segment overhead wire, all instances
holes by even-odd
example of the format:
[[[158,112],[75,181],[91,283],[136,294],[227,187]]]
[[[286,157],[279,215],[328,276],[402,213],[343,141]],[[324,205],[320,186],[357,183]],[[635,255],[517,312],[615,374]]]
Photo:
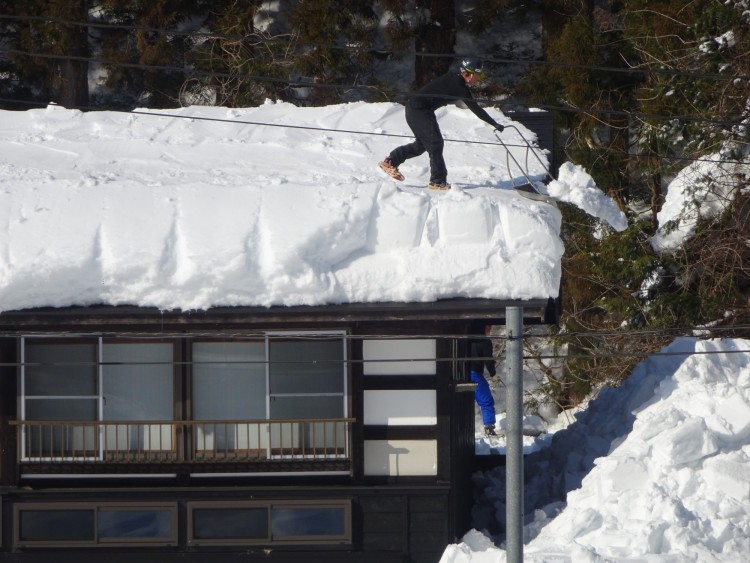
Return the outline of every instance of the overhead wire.
[[[147,70],[177,71],[196,76],[227,78],[238,78],[237,74],[181,68],[169,65],[157,65],[104,60],[93,57],[27,52],[7,48],[7,52],[32,57],[46,58],[56,60],[69,60]],[[569,111],[586,114],[593,113],[605,113],[609,115],[629,116],[644,119],[657,119],[683,121],[692,121],[727,126],[737,126],[739,122],[701,118],[696,116],[647,114],[614,110],[569,108],[535,103],[535,107],[549,111]],[[235,123],[250,125],[315,130],[330,132],[403,138],[411,138],[411,135],[390,133],[289,125],[204,117],[190,117],[149,111],[129,110],[128,113],[139,113],[155,116]],[[287,84],[290,88],[303,87],[350,89],[371,89],[371,86],[351,84],[311,83],[293,81],[275,77],[251,75],[240,75],[243,79],[282,84]],[[661,159],[684,162],[712,162],[708,159],[671,155],[660,155]],[[8,98],[0,98],[0,102],[38,107],[38,102]],[[497,145],[497,142],[447,138],[445,142],[459,142],[468,144]],[[68,109],[78,109],[82,111],[102,110],[104,108],[89,106],[76,106]],[[629,153],[629,157],[653,157],[652,154]],[[743,161],[724,160],[727,164],[743,164]],[[477,102],[493,103],[493,100],[475,98]],[[527,145],[510,144],[509,146],[523,147]]]
[[[590,66],[548,61],[530,61],[481,57],[487,62],[519,65],[541,65],[550,67],[569,68],[600,72],[637,73],[649,72],[706,79],[717,79],[748,80],[748,76],[729,76],[716,74],[673,71],[669,69],[643,69]],[[187,119],[199,121],[212,121],[247,125],[279,127],[341,133],[407,138],[412,136],[392,133],[336,129],[288,124],[276,124],[242,120],[178,115],[154,111],[131,110],[124,113]],[[167,30],[142,26],[88,22],[77,22],[58,18],[26,16],[18,17],[0,14],[0,19],[39,20],[68,25],[77,25],[99,28],[118,28],[176,35],[204,36],[243,39],[243,36],[231,36],[208,33]],[[185,72],[185,68],[166,65],[148,65],[115,61],[105,61],[92,57],[81,57],[28,52],[7,48],[5,52],[24,56],[97,63],[146,70]],[[603,112],[612,115],[635,116],[647,119],[668,119],[682,121],[694,121],[731,126],[740,125],[740,122],[708,119],[695,116],[673,116],[654,114],[640,114],[624,111],[585,109],[538,105],[540,109],[575,111],[580,113]],[[624,336],[648,336],[672,334],[688,331],[713,331],[718,330],[694,327],[689,329],[681,328],[648,330],[625,333],[617,331],[600,331],[557,334],[555,338],[564,340],[585,337]],[[247,79],[288,84],[292,87],[355,88],[370,88],[364,85],[297,82],[274,77],[242,75]],[[694,352],[658,352],[648,355],[653,356],[750,353],[749,349]],[[236,78],[236,74],[201,71],[194,69],[189,73],[198,76]],[[617,352],[595,356],[615,358],[622,357],[637,357],[643,354]],[[474,141],[459,139],[446,139],[446,141],[473,144],[496,145],[496,142]],[[428,57],[456,57],[461,55],[432,53],[409,53],[417,56]],[[467,335],[418,335],[422,338],[467,338]],[[533,356],[542,359],[556,359],[576,357],[568,354]],[[679,157],[661,157],[687,161],[702,161],[707,159]],[[0,98],[3,103],[25,103],[21,100]],[[549,335],[524,335],[524,338],[550,338]],[[379,338],[383,335],[357,335],[356,338]],[[727,331],[750,329],[750,327],[726,327]],[[102,108],[90,108],[81,107],[72,109],[89,110]],[[454,359],[435,359],[435,361],[457,361]],[[399,335],[388,335],[389,339],[399,338]],[[351,47],[329,46],[333,48],[353,48]],[[191,339],[202,335],[190,335]],[[159,335],[158,339],[170,336]],[[580,355],[590,359],[591,355]],[[1,363],[6,367],[12,364]],[[31,101],[30,105],[39,105]],[[346,360],[349,364],[355,360]]]
[[[118,361],[97,360],[83,361],[34,361],[22,360],[0,362],[0,368],[37,367],[76,367],[99,366],[111,367],[122,366],[153,366],[158,365],[182,367],[198,365],[202,366],[217,365],[235,366],[252,365],[275,365],[279,366],[303,364],[313,364],[317,366],[399,364],[433,362],[439,364],[454,364],[458,362],[489,360],[498,360],[496,355],[486,357],[473,356],[449,357],[425,357],[386,359],[377,358],[369,359],[347,359],[285,360],[255,359],[241,360],[182,360],[162,361],[152,360]],[[690,349],[683,350],[629,351],[585,353],[581,352],[573,353],[560,352],[556,353],[523,354],[523,359],[527,361],[553,360],[568,361],[582,360],[597,361],[605,359],[641,359],[666,357],[714,356],[750,355],[750,347],[746,348],[702,350]]]
[[[65,109],[85,111],[108,111],[130,115],[138,115],[176,119],[268,127],[315,131],[329,133],[353,134],[377,137],[412,139],[412,135],[379,131],[370,131],[354,130],[304,125],[277,123],[203,116],[183,115],[156,110],[135,109],[127,110],[110,109],[90,106],[70,106]],[[460,143],[468,145],[501,146],[497,141],[484,141],[468,139],[445,137],[444,142]],[[712,158],[691,157],[672,155],[659,155],[660,159],[664,160],[684,162],[715,162]],[[40,104],[36,102],[11,98],[0,97],[0,103],[25,105],[31,108],[39,108]],[[529,148],[529,145],[506,141],[504,146],[518,148]],[[644,157],[654,158],[653,154],[637,153],[627,153],[629,157],[638,158]],[[726,159],[721,162],[728,164],[748,164],[743,161]],[[531,148],[540,148],[532,145]]]
[[[306,88],[357,89],[374,90],[373,86],[361,84],[335,84],[323,82],[309,82],[278,77],[208,71],[168,65],[158,65],[109,60],[93,57],[42,53],[6,48],[5,52],[22,56],[93,63],[133,69],[179,72],[189,76],[254,80],[260,82],[284,84],[291,88]],[[686,115],[647,114],[622,110],[591,108],[576,108],[546,104],[534,104],[537,109],[585,114],[603,113],[610,116],[631,117],[639,119],[664,120],[704,123],[728,127],[741,126],[741,122]],[[0,13],[0,19],[43,21],[59,24],[145,31],[173,35],[192,35],[244,39],[243,35],[223,35],[210,32],[196,32],[165,29],[147,26],[76,21],[46,16],[16,16]],[[274,124],[259,122],[202,117],[186,116],[149,111],[130,110],[129,113],[139,113],[154,116],[210,121],[231,122],[250,125],[293,128],[339,133],[405,138],[412,138],[408,135],[380,132],[348,130],[287,124]],[[684,162],[711,162],[711,159],[671,155],[658,155],[659,159]],[[560,66],[600,71],[633,71],[626,69],[561,63]],[[483,57],[489,61],[498,61],[515,64],[540,64],[556,66],[556,62],[544,61],[521,61],[513,59],[495,59],[491,57]],[[0,98],[1,102],[39,107],[37,102],[8,98]],[[499,143],[493,142],[446,138],[446,142],[459,142],[467,144],[494,145]],[[423,53],[413,52],[416,56],[456,58],[457,54]],[[628,158],[653,158],[654,154],[638,153],[627,153]],[[70,107],[83,111],[102,110],[107,108],[85,106]],[[474,98],[478,103],[498,103],[495,99]],[[729,164],[745,164],[745,161],[723,160]],[[397,96],[405,96],[406,92],[393,92]],[[705,75],[704,78],[717,78],[712,75]],[[510,144],[515,147],[526,146]],[[346,49],[355,49],[348,45]],[[412,92],[410,96],[419,95]],[[687,77],[693,74],[684,73]]]
[[[261,330],[195,331],[188,335],[181,331],[172,331],[161,329],[157,331],[119,331],[115,333],[104,331],[48,331],[0,330],[0,338],[7,337],[14,338],[26,336],[34,338],[48,338],[52,337],[65,338],[168,339],[210,340],[215,339],[244,340],[265,339],[272,340],[308,340],[313,341],[337,339],[344,339],[349,341],[368,340],[386,341],[391,340],[414,340],[433,339],[468,340],[478,337],[474,334],[454,333],[404,332],[384,334],[350,333],[342,329],[333,329],[325,331],[307,330],[303,329],[276,331]],[[725,326],[687,326],[610,330],[560,331],[535,332],[538,325],[526,325],[527,331],[519,337],[525,340],[550,339],[561,341],[615,337],[638,338],[651,338],[657,336],[681,336],[694,338],[725,333],[738,333],[747,332],[750,338],[750,323]],[[501,341],[512,339],[504,334],[492,334],[486,338]],[[494,325],[492,318],[487,318],[487,324]]]
[[[411,139],[412,135],[379,131],[367,131],[329,128],[317,126],[277,123],[203,116],[183,115],[156,110],[135,109],[131,110],[104,110],[100,108],[81,106],[75,106],[65,109],[75,109],[83,111],[109,111],[131,115],[140,115],[152,117],[159,117],[200,121],[259,126],[279,128],[315,131],[329,133],[336,133]],[[446,137],[443,141],[474,145],[500,146],[496,141],[481,141]],[[39,103],[27,102],[20,100],[0,97],[0,102],[25,104],[34,107],[38,107]],[[504,143],[508,146],[526,148],[527,145],[508,143]]]
[[[376,85],[358,84],[319,82],[246,73],[235,73],[216,71],[206,71],[195,68],[119,61],[92,56],[44,53],[10,48],[6,48],[5,53],[24,57],[98,64],[102,65],[147,71],[151,70],[180,73],[190,77],[233,79],[241,79],[274,84],[284,84],[291,88],[341,89],[350,90],[381,91]],[[674,115],[638,112],[606,108],[580,108],[540,103],[532,106],[543,110],[586,115],[597,114],[621,117],[631,117],[636,119],[703,123],[732,128],[744,124],[739,120],[716,119],[710,117],[679,114]],[[393,91],[391,96],[400,97],[408,96],[413,97],[420,95],[415,92]],[[474,101],[490,104],[497,104],[498,100],[476,97]]]
[[[56,60],[69,60],[145,70],[173,71],[195,76],[222,78],[240,78],[262,82],[286,84],[293,88],[302,87],[374,90],[374,86],[362,84],[334,84],[322,82],[309,82],[266,76],[208,71],[168,65],[158,65],[106,60],[95,57],[89,57],[32,52],[7,47],[6,52],[18,55]],[[248,39],[245,35],[183,30],[171,30],[157,27],[120,23],[114,24],[91,21],[84,22],[50,16],[40,16],[0,14],[0,19],[20,21],[39,21],[73,26],[142,31],[173,36],[189,36],[218,38],[236,41]],[[640,119],[690,121],[730,127],[741,125],[738,121],[685,115],[647,114],[623,110],[592,108],[578,108],[545,104],[535,104],[539,109],[572,113],[589,114],[605,114],[610,116],[633,117]],[[519,65],[536,65],[601,72],[626,73],[646,73],[644,69],[597,66],[551,61],[504,59],[486,57],[479,57],[488,62]],[[648,68],[649,73],[660,73],[715,80],[719,79],[748,80],[750,76],[730,76],[717,73],[704,73]],[[405,51],[398,53],[428,58],[457,58],[460,54],[430,53],[411,51]],[[327,44],[326,48],[357,50],[361,48],[351,45],[339,46]],[[497,103],[494,99],[477,99],[478,102]],[[405,96],[406,92],[393,92],[397,96]],[[261,41],[267,43],[274,43],[274,38]],[[378,52],[377,48],[368,50]],[[313,43],[308,44],[312,46],[318,46]]]
[[[101,29],[137,31],[174,36],[223,39],[233,41],[247,40],[247,35],[219,33],[214,31],[168,29],[164,28],[137,24],[109,23],[94,21],[81,21],[45,15],[46,16],[0,14],[0,19],[15,21],[33,21],[53,23],[71,26]],[[536,65],[567,69],[574,69],[627,74],[660,74],[719,80],[750,80],[750,75],[729,76],[725,74],[694,71],[685,71],[666,68],[612,67],[597,65],[587,65],[557,61],[502,58],[493,56],[479,56],[483,61],[498,64],[527,65],[531,66]],[[366,48],[369,51],[400,56],[415,56],[425,58],[449,58],[453,59],[475,54],[465,53],[437,53],[399,49]],[[327,44],[326,49],[352,51],[361,50],[360,47],[350,44],[343,45]],[[262,39],[263,44],[286,44],[286,41],[273,37]],[[318,47],[323,45],[318,43],[297,41],[299,45]]]
[[[371,341],[448,340],[459,342],[474,339],[478,335],[461,333],[441,334],[432,333],[354,334],[337,330],[321,332],[301,330],[277,331],[251,330],[247,331],[213,332],[171,332],[167,331],[151,332],[130,331],[116,332],[81,332],[59,331],[44,332],[14,331],[0,331],[0,338],[24,338],[34,341],[69,339],[81,340],[98,340],[128,342],[149,340],[168,341],[231,341],[235,342],[328,341],[332,340],[346,342]],[[719,336],[723,333],[741,334],[744,330],[750,333],[750,324],[724,327],[709,327],[701,326],[609,331],[604,330],[562,333],[532,333],[527,330],[519,338],[524,341],[541,340],[554,343],[553,348],[561,352],[524,353],[524,360],[590,360],[702,355],[723,355],[750,354],[750,349],[669,351],[664,349],[650,352],[634,349],[621,349],[606,351],[595,351],[595,345],[590,352],[570,352],[564,345],[582,339],[596,339],[608,337],[618,337],[630,340],[660,336],[678,337],[702,340]],[[177,360],[166,362],[160,361],[132,362],[104,361],[56,362],[0,362],[0,367],[18,367],[22,365],[120,365],[149,364],[192,365],[197,364],[262,364],[273,363],[267,359],[262,360],[212,361]],[[395,362],[423,362],[452,363],[477,359],[472,357],[439,357],[435,356],[393,359],[359,359],[349,358],[314,361],[317,364],[367,364]],[[507,342],[514,339],[506,334],[493,333],[486,337],[495,342]],[[733,336],[740,341],[746,339],[740,336]]]

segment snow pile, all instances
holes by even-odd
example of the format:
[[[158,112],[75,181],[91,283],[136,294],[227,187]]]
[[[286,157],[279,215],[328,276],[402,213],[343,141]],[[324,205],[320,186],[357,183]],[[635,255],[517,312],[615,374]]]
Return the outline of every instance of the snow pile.
[[[684,337],[642,363],[619,389],[605,389],[569,428],[554,435],[551,446],[526,458],[526,509],[537,508],[534,520],[526,525],[525,561],[541,562],[584,561],[723,561],[740,562],[750,553],[750,340],[723,340],[701,341]],[[477,477],[485,491],[484,506],[475,507],[475,526],[493,533],[502,526],[505,511],[503,473],[498,470]],[[506,561],[502,548],[480,546],[476,531],[467,535],[462,544],[447,547],[440,563],[480,563]],[[567,493],[567,506],[554,501]]]
[[[722,161],[722,155],[718,153],[708,157],[703,161],[694,162],[680,171],[673,181],[669,184],[665,201],[657,216],[659,228],[651,240],[652,247],[658,252],[671,252],[681,248],[685,240],[690,238],[694,232],[700,218],[708,219],[718,216],[729,206],[733,197],[733,191],[737,185],[737,176],[750,177],[750,165],[743,163],[728,163]]]
[[[304,109],[283,103],[269,103],[255,109],[185,108],[181,110],[83,113],[56,107],[24,112],[2,112],[0,127],[0,310],[52,305],[129,304],[191,310],[223,305],[313,305],[348,302],[421,302],[454,297],[513,299],[547,298],[558,294],[563,246],[559,237],[561,214],[551,205],[531,205],[512,190],[513,181],[491,128],[464,109],[444,108],[437,114],[447,139],[488,143],[447,142],[445,154],[454,190],[439,193],[424,189],[429,179],[428,157],[413,159],[401,167],[408,180],[398,186],[375,166],[393,147],[412,140],[400,105],[359,103]],[[535,136],[521,126],[503,137],[513,150],[526,151],[518,131],[531,141]],[[500,122],[510,122],[499,111],[490,110]],[[528,172],[541,177],[542,163]]]
[[[598,218],[607,223],[614,229],[619,232],[626,230],[628,225],[626,216],[617,206],[614,200],[609,197],[597,186],[592,178],[581,166],[566,162],[560,168],[557,180],[553,180],[547,187],[549,195],[560,201],[573,204],[586,212],[590,215]]]

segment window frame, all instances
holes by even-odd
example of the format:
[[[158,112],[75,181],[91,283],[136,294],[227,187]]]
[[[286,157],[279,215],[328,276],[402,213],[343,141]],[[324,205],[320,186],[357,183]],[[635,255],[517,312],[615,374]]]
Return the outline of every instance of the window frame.
[[[275,546],[290,545],[336,545],[347,546],[352,544],[352,499],[307,499],[303,500],[265,500],[243,501],[188,501],[187,506],[187,546],[216,546],[261,545]],[[194,509],[242,509],[265,508],[267,512],[267,537],[262,539],[232,538],[208,539],[195,537],[194,526],[195,522]],[[286,536],[281,539],[274,538],[272,513],[274,508],[333,508],[343,510],[344,522],[344,530],[342,534],[336,535],[318,535]]]
[[[105,347],[110,344],[162,343],[171,345],[172,411],[171,418],[162,422],[172,425],[171,449],[156,448],[161,455],[178,455],[179,441],[174,434],[179,422],[190,423],[188,433],[196,435],[195,424],[203,419],[195,419],[193,347],[196,343],[242,342],[248,340],[231,335],[197,336],[179,336],[148,338],[124,335],[121,339],[106,335],[87,335],[55,336],[30,334],[20,336],[19,409],[21,424],[20,462],[106,461],[107,457],[108,429],[105,406],[106,395],[105,382]],[[265,409],[264,418],[257,420],[269,422],[265,430],[268,434],[265,459],[318,459],[319,455],[289,454],[286,450],[293,449],[300,432],[311,432],[314,440],[318,426],[322,423],[322,437],[327,432],[332,419],[347,419],[351,410],[348,330],[343,329],[330,330],[272,330],[259,332],[249,338],[262,345],[264,353]],[[94,402],[95,417],[80,426],[84,439],[93,439],[93,447],[72,448],[64,444],[58,452],[56,448],[32,450],[30,439],[31,432],[45,432],[24,422],[38,422],[27,417],[27,402],[41,397],[47,400],[55,396],[26,395],[27,368],[26,363],[27,348],[31,345],[72,345],[83,342],[94,347],[92,361],[96,395],[83,397]],[[340,346],[341,365],[334,364],[331,382],[335,381],[335,387],[322,388],[319,392],[312,386],[303,386],[300,391],[272,392],[272,372],[271,349],[274,342],[315,341],[316,338]],[[310,419],[280,418],[273,416],[272,400],[291,398],[295,399],[316,398],[330,398],[331,402]],[[346,458],[351,454],[350,433],[345,427],[339,452],[325,455],[331,458]],[[162,436],[164,430],[158,428],[158,421],[144,419],[143,424],[151,423]],[[122,427],[139,427],[139,420],[127,420]],[[184,452],[185,462],[195,459],[196,451]],[[178,356],[183,351],[187,352],[188,362],[184,363]],[[335,408],[337,415],[328,417],[322,416]],[[278,441],[270,427],[277,427]],[[315,364],[313,348],[311,364]],[[64,397],[74,400],[78,396]],[[287,439],[293,440],[285,447]],[[333,436],[338,432],[336,425]]]
[[[19,406],[20,420],[27,421],[27,400],[57,401],[61,399],[95,401],[96,418],[85,421],[94,423],[102,419],[102,392],[101,355],[100,337],[82,336],[73,336],[69,337],[61,336],[50,337],[31,335],[20,336],[20,354],[21,364],[19,370]],[[95,395],[30,395],[26,394],[27,380],[27,341],[29,341],[51,345],[63,345],[90,344],[94,346],[94,354],[91,360],[94,366],[95,388]],[[65,456],[67,455],[33,457],[26,451],[28,442],[27,433],[31,431],[29,427],[23,426],[20,447],[20,461],[72,461],[85,456]],[[95,453],[97,460],[101,460],[102,456],[99,437],[95,433],[94,438],[99,444],[91,451]]]
[[[264,417],[256,420],[262,424],[266,439],[258,441],[264,443],[265,456],[266,460],[291,459],[305,459],[304,455],[291,455],[275,450],[284,449],[275,444],[278,440],[270,429],[278,424],[285,424],[285,431],[291,435],[295,435],[295,421],[291,419],[279,419],[272,416],[271,400],[275,397],[334,397],[340,400],[342,419],[347,418],[350,410],[349,391],[349,373],[348,364],[349,350],[346,330],[279,331],[279,330],[261,332],[249,339],[239,339],[230,335],[224,337],[219,335],[215,338],[198,337],[190,340],[188,347],[190,351],[190,361],[193,362],[193,347],[195,343],[214,343],[253,342],[263,345],[264,381]],[[341,378],[341,391],[333,392],[292,393],[280,394],[272,392],[270,348],[274,341],[313,339],[317,337],[337,340],[341,347],[341,371],[337,376]],[[326,458],[347,458],[350,454],[350,445],[349,432],[344,430],[343,453],[327,454]],[[189,398],[191,407],[187,417],[192,422],[201,422],[206,419],[195,419],[195,398],[192,394]],[[194,367],[185,375],[190,378],[189,387],[194,390]],[[321,456],[309,456],[316,459]],[[223,422],[220,417],[217,422]],[[309,419],[314,424],[315,419]],[[198,430],[194,430],[195,436]]]
[[[347,418],[349,411],[348,400],[349,386],[347,332],[343,330],[330,330],[328,331],[268,331],[264,333],[266,344],[266,400],[267,404],[266,413],[267,420],[274,420],[271,416],[271,408],[270,404],[272,396],[284,397],[293,396],[299,397],[310,396],[320,397],[329,396],[341,397],[343,418]],[[273,340],[281,341],[286,340],[299,340],[311,337],[324,337],[326,336],[337,338],[341,340],[342,350],[342,389],[340,393],[327,392],[319,393],[271,393],[271,358],[270,347]]]
[[[156,546],[172,547],[178,545],[178,502],[142,502],[138,503],[108,502],[22,502],[14,505],[13,518],[14,535],[13,540],[14,548],[38,548],[53,547],[57,548],[78,547],[123,547]],[[22,539],[21,514],[25,511],[63,511],[91,511],[93,515],[93,540],[28,540]],[[146,511],[151,510],[168,511],[170,515],[170,534],[168,538],[163,537],[153,538],[145,537],[99,538],[99,511],[113,509],[124,511]]]
[[[94,425],[108,421],[105,417],[105,404],[106,400],[104,348],[109,344],[142,344],[165,343],[170,345],[172,350],[171,369],[171,380],[172,394],[170,398],[172,416],[168,422],[173,423],[180,420],[175,404],[176,397],[175,382],[184,376],[182,370],[177,375],[178,364],[176,354],[181,338],[150,338],[126,337],[118,340],[103,335],[91,336],[76,335],[72,336],[40,336],[31,334],[20,336],[20,358],[18,397],[20,418],[23,423],[29,420],[27,416],[27,400],[56,400],[65,399],[95,401],[96,418],[84,421]],[[59,345],[87,343],[94,345],[94,356],[91,361],[94,367],[96,394],[83,396],[30,395],[26,394],[26,384],[27,372],[26,357],[27,345],[29,341],[42,344]],[[25,424],[22,428],[20,448],[20,461],[49,462],[89,460],[99,462],[105,459],[106,425],[102,425],[92,434],[96,446],[89,451],[85,448],[86,455],[50,455],[34,456],[27,450],[29,426]],[[171,436],[171,450],[160,449],[160,451],[174,451],[177,443],[175,437]],[[138,425],[138,420],[124,421],[124,425]]]

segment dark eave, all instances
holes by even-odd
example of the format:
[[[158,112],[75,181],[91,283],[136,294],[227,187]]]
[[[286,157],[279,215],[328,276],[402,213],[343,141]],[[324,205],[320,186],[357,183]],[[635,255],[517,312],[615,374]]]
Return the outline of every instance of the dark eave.
[[[512,300],[472,299],[451,299],[422,303],[364,303],[317,306],[237,307],[219,307],[197,311],[163,311],[150,307],[124,306],[49,307],[0,312],[0,334],[15,334],[23,332],[89,332],[126,332],[141,331],[153,333],[195,331],[223,331],[296,326],[300,328],[317,326],[359,323],[410,322],[420,323],[441,321],[484,320],[492,324],[504,324],[506,308],[512,306],[523,307],[525,324],[555,324],[555,302],[551,299]]]

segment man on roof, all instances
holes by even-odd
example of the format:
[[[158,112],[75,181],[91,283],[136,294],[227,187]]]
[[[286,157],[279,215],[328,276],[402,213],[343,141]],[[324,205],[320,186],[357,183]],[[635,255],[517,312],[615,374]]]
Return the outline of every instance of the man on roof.
[[[427,152],[430,160],[430,176],[429,189],[446,190],[451,188],[447,181],[447,171],[443,155],[444,141],[435,114],[437,109],[451,103],[461,102],[478,117],[499,131],[503,131],[503,126],[497,123],[473,98],[470,88],[485,76],[481,61],[475,58],[464,58],[460,65],[459,72],[451,71],[432,81],[410,96],[406,104],[405,113],[406,120],[416,139],[411,143],[396,148],[378,165],[386,174],[399,181],[403,181],[404,177],[398,169],[403,162]]]

